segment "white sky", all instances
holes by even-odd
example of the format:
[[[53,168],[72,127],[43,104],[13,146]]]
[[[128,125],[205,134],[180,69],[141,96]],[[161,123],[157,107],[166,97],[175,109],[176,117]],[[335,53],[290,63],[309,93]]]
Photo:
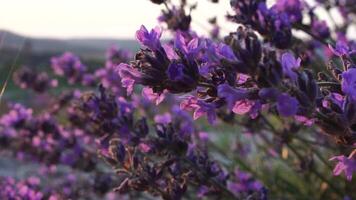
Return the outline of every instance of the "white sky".
[[[103,37],[126,38],[132,38],[136,30],[143,24],[150,28],[157,25],[157,18],[162,7],[153,4],[147,0],[52,0],[0,0],[0,29],[5,29],[30,36],[41,37],[69,38],[74,37]],[[193,27],[203,34],[202,24],[207,27],[207,23],[204,19],[214,13],[221,15],[221,21],[223,16],[229,8],[229,0],[222,0],[218,7],[217,4],[207,3],[207,0],[196,0],[196,2],[203,2],[198,6],[198,10],[193,13],[194,22]]]
[[[163,7],[153,4],[147,0],[0,0],[0,28],[33,37],[70,38],[86,37],[119,38],[133,38],[137,29],[143,24],[148,28],[152,28],[158,24],[157,19]],[[211,28],[206,20],[209,17],[217,15],[222,26],[223,35],[235,29],[237,24],[225,23],[224,16],[227,11],[232,11],[229,4],[230,0],[220,0],[219,4],[208,3],[208,0],[191,0],[187,2],[198,2],[198,10],[193,11],[193,20],[192,27],[200,34],[206,34],[207,27]],[[323,19],[330,23],[331,21],[326,14],[321,11],[320,13]],[[275,0],[267,0],[267,3],[271,5]],[[306,0],[310,3],[314,0]]]

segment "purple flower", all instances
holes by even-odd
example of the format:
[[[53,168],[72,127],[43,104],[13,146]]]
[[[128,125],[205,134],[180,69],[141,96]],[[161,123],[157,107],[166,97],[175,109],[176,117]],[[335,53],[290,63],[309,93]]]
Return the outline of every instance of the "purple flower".
[[[128,64],[122,63],[117,67],[117,69],[118,73],[121,78],[122,87],[127,88],[127,93],[130,94],[132,93],[135,82],[140,82],[141,74],[140,72],[135,69],[130,67]]]
[[[198,190],[197,196],[199,199],[203,199],[210,191],[210,190],[207,186],[203,185],[204,186],[200,186]]]
[[[247,98],[248,96],[248,91],[245,89],[236,88],[236,89],[227,84],[223,84],[218,86],[218,96],[225,99],[228,105],[229,109],[233,109],[235,105],[236,102]]]
[[[340,41],[337,42],[335,48],[330,45],[329,46],[330,50],[334,53],[334,55],[341,57],[345,55],[348,55],[350,52],[350,50],[346,42],[340,40]]]
[[[244,192],[248,193],[254,191],[260,191],[263,186],[260,181],[254,179],[251,174],[244,172],[240,170],[236,169],[233,178],[236,180],[232,181],[228,181],[227,186],[228,189],[235,194],[238,195]]]
[[[249,112],[251,109],[253,105],[253,102],[248,100],[243,100],[235,102],[235,104],[232,110],[234,113],[239,115],[243,115]]]
[[[208,103],[198,99],[192,96],[189,97],[181,102],[180,107],[182,109],[190,110],[194,110],[193,119],[195,120],[199,118],[204,115],[207,115],[208,120],[210,124],[214,124],[214,123],[216,119],[216,114],[215,110],[216,108],[215,104],[211,103]]]
[[[169,65],[167,72],[168,77],[170,80],[175,81],[183,80],[184,76],[183,69],[184,69],[184,65],[180,63],[173,63]]]
[[[230,46],[227,45],[223,43],[221,43],[217,45],[216,49],[216,53],[220,58],[224,58],[230,60],[237,60],[237,59],[233,51]]]
[[[282,116],[287,117],[292,116],[296,114],[298,110],[298,100],[294,97],[292,97],[285,93],[282,94],[277,97],[277,107],[278,113]]]
[[[288,16],[290,21],[294,23],[299,21],[302,20],[302,4],[300,0],[278,0],[274,6],[273,9],[275,9],[280,12],[285,12]]]
[[[131,56],[131,52],[125,50],[119,49],[115,46],[112,46],[107,50],[106,55],[106,61],[105,66],[107,67],[111,67],[121,64],[119,63],[127,62],[129,61]]]
[[[181,32],[177,32],[174,43],[175,48],[177,49],[186,56],[188,57],[186,58],[194,58],[200,51],[202,47],[199,43],[199,38],[196,37],[188,41],[184,37]]]
[[[87,69],[85,65],[83,65],[78,57],[73,54],[69,52],[67,52],[62,55],[58,57],[54,57],[51,59],[52,69],[53,69],[55,74],[60,76],[64,76],[67,77],[70,84],[73,84],[81,81]]]
[[[274,88],[262,88],[259,92],[258,94],[260,98],[267,100],[275,100],[278,96],[280,93],[281,92]]]
[[[320,37],[321,38],[328,38],[330,35],[330,31],[328,26],[327,25],[326,21],[321,21],[315,20],[314,22],[313,20],[312,26],[312,30],[315,34],[316,35]]]
[[[340,156],[336,156],[331,158],[330,160],[333,161],[335,160],[338,161],[338,162],[333,171],[334,176],[338,176],[339,175],[344,171],[345,174],[348,181],[351,181],[353,172],[356,171],[356,163],[355,156],[352,156],[356,153],[352,153],[349,157],[346,157],[342,155]]]
[[[169,44],[163,44],[163,48],[166,53],[167,57],[171,60],[177,60],[179,58],[176,52],[175,51],[173,46]]]
[[[0,119],[0,124],[6,126],[15,126],[19,124],[29,120],[32,119],[32,115],[33,111],[32,109],[26,108],[20,104],[16,103],[18,104],[15,104],[11,105],[11,109],[7,114],[3,115]]]
[[[172,120],[172,116],[168,113],[165,113],[161,115],[157,115],[154,117],[154,121],[157,123],[165,124],[169,124]]]
[[[181,121],[180,127],[179,131],[181,136],[190,136],[195,130],[194,126],[194,122],[192,118],[186,111],[182,110],[181,110],[179,106],[175,105],[171,110],[172,113],[175,118],[175,120],[177,120]]]
[[[284,53],[281,58],[281,63],[283,68],[283,72],[286,76],[295,81],[296,81],[297,77],[297,74],[294,70],[298,69],[300,66],[301,60],[300,58],[296,59],[291,53]]]
[[[342,90],[345,94],[350,96],[352,99],[356,100],[356,68],[351,68],[344,72],[342,74]]]
[[[42,93],[46,91],[50,88],[55,87],[58,85],[58,81],[54,79],[50,79],[50,78],[46,72],[43,72],[39,73],[36,71],[27,67],[22,67],[21,69],[17,70],[14,74],[13,78],[15,83],[23,89],[28,89],[26,88],[32,89],[38,93]]]
[[[206,51],[204,56],[206,61],[214,62],[218,62],[222,59],[226,59],[232,61],[236,61],[237,59],[231,47],[223,43],[218,43],[218,44],[209,39],[205,39],[205,45]]]
[[[154,103],[157,105],[158,105],[164,100],[166,95],[165,96],[166,91],[165,90],[162,94],[154,93],[152,89],[153,88],[146,87],[144,88],[143,88],[142,92],[142,96],[149,100],[150,101],[156,102]]]
[[[162,34],[160,27],[156,27],[149,32],[148,31],[145,26],[142,25],[140,29],[136,32],[136,37],[139,42],[144,46],[145,46],[154,51],[159,49],[160,48],[161,48],[160,38]]]

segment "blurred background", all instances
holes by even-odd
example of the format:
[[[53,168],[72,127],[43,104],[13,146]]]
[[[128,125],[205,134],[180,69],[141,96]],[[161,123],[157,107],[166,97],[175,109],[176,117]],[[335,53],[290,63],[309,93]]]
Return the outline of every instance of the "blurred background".
[[[83,0],[78,0],[74,1],[70,0],[55,1],[41,0],[27,1],[17,0],[9,1],[1,0],[0,17],[0,27],[1,49],[8,48],[18,48],[25,44],[24,49],[36,53],[56,53],[66,51],[71,51],[81,56],[90,57],[94,56],[101,57],[110,44],[115,44],[123,48],[136,49],[138,44],[134,41],[135,31],[143,24],[149,28],[158,25],[157,19],[160,13],[161,8],[146,0],[132,0],[128,1],[120,0],[91,1]],[[219,16],[219,20],[224,20],[224,16],[230,8],[228,0],[225,3],[215,4],[203,2],[196,11],[192,13],[194,21],[192,25],[194,30],[203,35],[207,34],[207,30],[209,26],[207,18],[215,15]]]

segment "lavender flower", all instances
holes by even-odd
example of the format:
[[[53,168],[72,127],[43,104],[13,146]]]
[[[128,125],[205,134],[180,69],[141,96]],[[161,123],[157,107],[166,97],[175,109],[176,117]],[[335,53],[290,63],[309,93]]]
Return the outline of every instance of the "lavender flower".
[[[24,67],[14,73],[14,82],[23,89],[32,89],[36,92],[40,93],[44,93],[48,89],[56,87],[58,85],[58,81],[49,77],[47,73],[44,72],[38,73],[36,71],[32,70],[27,67]]]
[[[347,55],[352,52],[349,48],[347,44],[343,41],[338,41],[336,44],[335,48],[330,45],[329,46],[330,50],[334,53],[334,55],[341,57]]]
[[[291,53],[284,53],[281,58],[281,61],[283,69],[284,74],[290,78],[291,79],[295,81],[296,81],[297,77],[297,73],[294,71],[300,67],[301,60],[300,58],[296,59],[295,58]]]
[[[64,76],[69,79],[68,80],[70,84],[79,83],[82,81],[83,77],[86,72],[87,68],[86,66],[82,64],[79,58],[73,54],[69,52],[67,52],[62,55],[57,57],[53,57],[51,60],[52,68],[53,69],[55,74],[60,76]]]
[[[121,79],[122,86],[126,88],[128,94],[131,94],[133,90],[134,84],[138,82],[138,83],[140,82],[141,74],[136,70],[132,68],[128,65],[123,63],[121,63],[116,69]]]
[[[207,116],[209,123],[214,124],[215,120],[216,120],[215,105],[212,103],[207,103],[201,100],[199,100],[194,97],[188,97],[181,102],[180,107],[182,109],[190,110],[194,110],[193,118],[195,120],[199,118],[204,115],[208,115]]]
[[[352,97],[352,99],[356,100],[356,68],[351,68],[346,71],[342,73],[342,90],[344,93],[345,94],[351,97]]]
[[[355,157],[354,154],[356,153],[350,153],[352,154],[348,157],[342,156],[344,155],[332,157],[330,160],[332,161],[336,161],[338,162],[333,171],[334,175],[337,176],[344,172],[346,177],[348,181],[351,181],[352,179],[352,175],[356,170],[356,161],[354,157]]]
[[[149,32],[146,28],[146,27],[142,25],[140,29],[136,33],[136,37],[137,39],[142,45],[147,47],[153,50],[158,50],[160,47],[161,49],[160,39],[162,32],[160,28],[158,27],[156,27]]]
[[[288,95],[289,94],[282,93],[284,94],[279,95],[277,99],[277,109],[280,115],[287,117],[292,116],[296,114],[298,110],[298,104],[299,104],[297,99]]]
[[[227,102],[229,109],[233,109],[233,106],[234,108],[236,102],[247,98],[248,96],[248,91],[247,91],[244,89],[235,89],[230,86],[227,84],[222,84],[218,86],[218,96],[225,99]]]
[[[272,9],[276,9],[278,12],[282,12],[287,13],[287,14],[289,18],[292,23],[296,22],[300,22],[302,19],[302,12],[303,6],[301,1],[299,0],[277,0],[276,4],[274,5]]]

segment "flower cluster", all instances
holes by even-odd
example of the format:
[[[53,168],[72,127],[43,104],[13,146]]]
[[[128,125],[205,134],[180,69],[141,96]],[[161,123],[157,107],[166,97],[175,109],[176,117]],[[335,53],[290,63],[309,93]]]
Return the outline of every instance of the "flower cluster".
[[[209,18],[214,31],[209,32],[211,38],[201,36],[192,29],[192,11],[199,7],[186,0],[177,1],[163,0],[151,0],[154,4],[165,6],[158,20],[161,25],[150,30],[141,25],[135,36],[142,48],[133,56],[127,51],[113,47],[108,50],[105,63],[95,71],[89,70],[77,56],[68,52],[51,60],[51,64],[55,74],[67,80],[72,86],[58,96],[46,92],[54,88],[58,83],[44,72],[38,73],[25,67],[15,73],[14,81],[22,89],[33,89],[47,103],[39,106],[29,104],[9,103],[0,116],[0,153],[4,156],[5,164],[22,163],[18,166],[33,164],[37,167],[31,177],[20,175],[9,175],[0,179],[0,199],[113,199],[117,198],[138,199],[243,199],[317,199],[329,197],[333,199],[355,199],[352,176],[356,169],[356,67],[355,63],[356,43],[347,37],[346,32],[355,21],[354,10],[347,1],[319,1],[312,3],[300,0],[277,0],[271,6],[264,0],[230,0],[233,13],[226,16],[227,20],[236,24],[236,29],[221,39],[223,30],[216,17]],[[331,26],[318,14],[317,9],[324,9],[326,13],[339,12],[342,21]],[[166,40],[161,39],[166,27],[174,37]],[[339,177],[332,177],[332,163],[336,163],[333,174],[337,176],[344,173],[348,182]],[[328,160],[324,157],[337,154]],[[215,0],[206,3],[220,3]]]
[[[80,59],[76,56],[69,52],[67,52],[62,55],[58,57],[55,57],[51,59],[52,69],[53,69],[55,74],[61,76],[63,76],[67,78],[70,84],[81,83],[84,85],[89,85],[93,84],[94,80],[94,76],[89,73],[87,73],[87,67],[81,63]]]
[[[34,71],[27,67],[23,67],[14,73],[14,78],[13,76],[14,81],[20,88],[25,89],[31,89],[35,91],[36,92],[41,93],[45,92],[49,89],[57,86],[58,85],[58,81],[49,77],[47,73],[44,72],[38,73]]]

